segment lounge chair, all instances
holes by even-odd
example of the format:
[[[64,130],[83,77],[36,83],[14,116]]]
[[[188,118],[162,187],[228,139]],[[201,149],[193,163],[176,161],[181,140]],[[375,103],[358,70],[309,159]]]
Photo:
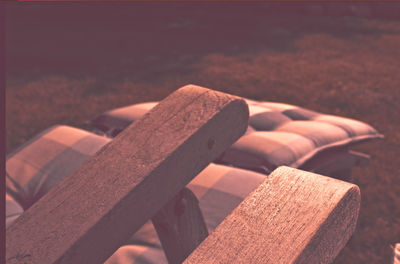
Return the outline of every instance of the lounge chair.
[[[278,168],[267,177],[254,172],[249,172],[259,184],[209,236],[194,196],[184,187],[189,183],[199,188],[193,192],[201,192],[202,178],[191,180],[239,138],[247,129],[248,110],[244,101],[236,97],[198,87],[185,87],[172,94],[139,120],[127,128],[113,140],[105,139],[105,144],[100,150],[87,154],[86,161],[64,179],[58,179],[48,185],[34,203],[25,202],[26,210],[6,229],[6,253],[7,263],[103,263],[116,251],[128,251],[118,256],[125,258],[131,251],[123,246],[133,236],[145,228],[147,221],[152,220],[157,230],[168,260],[172,263],[284,263],[330,263],[345,244],[355,229],[360,200],[359,187],[346,182],[287,167]],[[19,185],[9,170],[9,185],[18,188],[29,187],[29,181]],[[66,142],[85,142],[72,136],[63,138]],[[229,179],[235,177],[225,177],[224,189],[232,190]],[[72,143],[71,148],[79,152],[83,150]],[[37,180],[32,180],[34,186],[43,186]],[[140,251],[147,246],[135,244]],[[50,141],[58,139],[45,134]],[[250,178],[242,179],[243,183],[249,182]],[[17,157],[21,151],[12,156]],[[225,170],[233,169],[223,166]]]

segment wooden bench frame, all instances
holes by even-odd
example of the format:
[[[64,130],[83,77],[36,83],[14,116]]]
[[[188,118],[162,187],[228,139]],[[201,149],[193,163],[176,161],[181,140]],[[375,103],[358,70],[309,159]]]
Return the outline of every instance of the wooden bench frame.
[[[349,183],[303,171],[285,167],[278,168],[225,219],[212,234],[208,235],[196,199],[185,187],[195,176],[243,134],[247,128],[248,116],[248,107],[242,99],[222,93],[191,85],[178,90],[166,98],[140,120],[131,125],[87,162],[55,187],[6,229],[6,263],[102,263],[148,220],[152,219],[170,263],[293,263],[330,263],[348,240],[355,229],[360,203],[359,187]]]

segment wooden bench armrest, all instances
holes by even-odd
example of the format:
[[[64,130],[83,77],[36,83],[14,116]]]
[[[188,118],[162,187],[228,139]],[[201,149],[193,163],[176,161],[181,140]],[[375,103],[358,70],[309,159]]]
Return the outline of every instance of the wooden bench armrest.
[[[170,95],[142,118],[127,128],[93,157],[50,191],[6,229],[6,263],[102,263],[137,230],[185,187],[189,181],[238,139],[246,131],[248,122],[248,107],[242,99],[222,93],[195,86],[186,86]]]
[[[355,229],[360,203],[360,192],[357,186],[349,183],[304,171],[286,167],[281,167],[276,170],[227,217],[192,253],[184,262],[185,264],[219,263],[330,263],[345,245]]]

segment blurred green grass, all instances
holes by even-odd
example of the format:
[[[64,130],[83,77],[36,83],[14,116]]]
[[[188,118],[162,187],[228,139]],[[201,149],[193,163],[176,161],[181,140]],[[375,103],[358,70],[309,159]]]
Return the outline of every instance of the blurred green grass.
[[[190,83],[253,99],[283,102],[298,105],[318,111],[357,119],[369,123],[385,135],[385,140],[362,144],[356,149],[373,155],[369,167],[354,169],[354,180],[361,188],[362,204],[356,233],[334,263],[390,263],[391,253],[390,245],[400,241],[400,118],[400,20],[338,16],[315,16],[289,9],[274,8],[267,4],[244,6],[237,5],[165,6],[157,8],[143,4],[136,6],[132,3],[129,8],[66,8],[62,11],[50,5],[38,8],[31,4],[22,9],[16,5],[9,5],[7,12],[7,61],[6,115],[7,149],[8,153],[43,129],[56,124],[66,124],[84,128],[83,123],[106,110],[139,102],[160,100],[181,86]]]

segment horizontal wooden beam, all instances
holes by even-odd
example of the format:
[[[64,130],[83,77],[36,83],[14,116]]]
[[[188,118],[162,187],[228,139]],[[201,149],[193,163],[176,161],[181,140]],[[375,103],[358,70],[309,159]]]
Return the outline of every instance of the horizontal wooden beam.
[[[219,263],[330,263],[345,245],[355,229],[360,203],[360,195],[358,186],[349,183],[304,171],[286,167],[279,167],[227,217],[199,246],[185,261],[186,264]]]
[[[29,209],[6,230],[6,258],[8,263],[102,263],[138,229],[189,183],[189,181],[233,143],[246,131],[248,120],[248,107],[244,101],[236,97],[191,85],[180,89],[165,99],[142,118],[127,128],[93,157],[53,189]]]

